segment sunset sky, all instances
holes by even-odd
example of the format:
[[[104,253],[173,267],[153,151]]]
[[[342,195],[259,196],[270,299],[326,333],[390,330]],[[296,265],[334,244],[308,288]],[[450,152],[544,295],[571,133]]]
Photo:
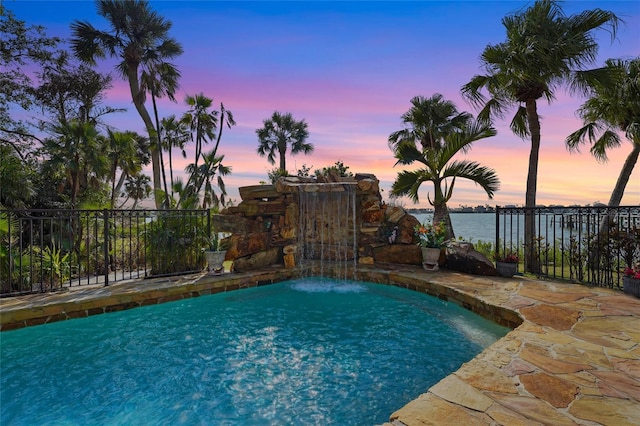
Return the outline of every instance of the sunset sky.
[[[267,181],[267,172],[274,167],[256,153],[258,142],[255,131],[274,111],[289,112],[308,123],[313,155],[287,156],[287,169],[294,174],[304,163],[314,169],[332,165],[340,159],[354,172],[374,173],[380,179],[384,200],[399,170],[387,145],[388,134],[402,128],[401,115],[409,109],[412,96],[440,93],[466,112],[477,113],[460,95],[460,87],[481,72],[479,57],[486,45],[506,40],[501,18],[532,4],[524,1],[421,1],[407,2],[285,1],[151,1],[153,9],[174,24],[170,34],[182,44],[185,53],[174,61],[182,74],[176,103],[160,101],[160,116],[180,115],[185,111],[184,96],[201,92],[232,111],[238,124],[224,134],[219,152],[225,155],[224,164],[232,167],[232,174],[225,179],[230,198],[239,202],[238,187]],[[553,105],[540,100],[538,110],[542,118],[542,142],[538,179],[538,204],[569,204],[607,203],[631,144],[627,141],[619,148],[610,152],[608,164],[597,163],[584,145],[581,154],[566,152],[563,139],[582,124],[574,114],[584,100],[560,90]],[[507,121],[495,123],[499,135],[476,143],[466,157],[496,170],[502,185],[492,201],[472,183],[458,180],[449,206],[487,204],[495,205],[524,204],[524,200],[530,143],[511,134]],[[108,29],[106,20],[97,15],[94,1],[3,1],[3,5],[29,24],[46,26],[47,34],[69,39],[71,21],[84,19],[103,31]],[[640,55],[640,1],[567,1],[562,4],[567,15],[598,7],[612,11],[625,21],[613,43],[608,32],[596,33],[600,46],[597,65],[601,66],[606,58],[632,58]],[[131,102],[127,84],[118,78],[112,60],[99,62],[99,71],[113,73],[114,83],[105,104],[129,109],[126,113],[112,115],[107,121],[119,130],[146,131]],[[640,165],[636,165],[622,203],[626,205],[640,205]],[[432,190],[430,183],[421,186],[419,207],[427,207],[427,192]],[[404,200],[405,207],[415,207],[412,201]]]

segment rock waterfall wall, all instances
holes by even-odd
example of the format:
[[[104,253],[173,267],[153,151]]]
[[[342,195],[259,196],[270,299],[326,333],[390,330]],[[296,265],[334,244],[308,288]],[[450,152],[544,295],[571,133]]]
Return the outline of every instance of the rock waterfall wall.
[[[318,193],[317,202],[312,206],[317,210],[316,232],[309,234],[314,241],[305,241],[310,246],[327,242],[329,246],[343,237],[354,243],[346,256],[359,264],[405,264],[420,265],[422,260],[420,248],[413,243],[413,228],[419,221],[400,207],[385,204],[382,199],[377,178],[370,174],[358,174],[354,177],[343,177],[331,176],[321,179],[296,177],[280,178],[275,185],[261,185],[241,187],[239,191],[242,200],[237,206],[229,207],[214,217],[213,226],[216,231],[231,233],[228,242],[227,260],[233,260],[235,271],[246,271],[279,264],[292,268],[300,263],[298,245],[298,239],[301,222],[300,211],[301,193]],[[355,191],[355,205],[347,209],[330,201],[331,197],[324,197],[323,193]],[[331,225],[355,214],[355,236],[351,230],[341,231]],[[348,235],[337,235],[338,232],[348,232]]]

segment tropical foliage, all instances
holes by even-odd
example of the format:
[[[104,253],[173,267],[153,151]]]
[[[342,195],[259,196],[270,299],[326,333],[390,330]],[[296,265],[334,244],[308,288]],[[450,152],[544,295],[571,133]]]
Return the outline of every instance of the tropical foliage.
[[[97,0],[98,14],[107,20],[111,31],[99,30],[86,21],[75,21],[71,26],[72,32],[71,47],[78,59],[95,66],[96,60],[108,57],[121,59],[116,68],[121,76],[128,81],[132,101],[148,132],[149,140],[155,141],[157,130],[145,105],[147,92],[151,91],[152,95],[159,96],[163,93],[172,96],[177,87],[177,77],[179,73],[173,64],[168,61],[182,54],[182,46],[168,34],[173,24],[158,15],[145,0],[128,1],[108,0]],[[156,207],[162,207],[160,145],[153,144],[151,150]]]
[[[177,119],[175,115],[171,115],[163,118],[160,125],[160,133],[163,144],[162,149],[168,153],[169,176],[170,188],[170,197],[173,197],[174,172],[173,163],[173,149],[176,148],[180,151],[182,158],[187,158],[187,154],[185,148],[191,137],[188,127],[183,121]]]
[[[593,32],[599,29],[609,30],[614,38],[620,20],[611,12],[599,9],[588,10],[576,15],[566,16],[558,2],[551,0],[538,0],[526,10],[504,17],[502,22],[506,32],[506,41],[486,46],[481,56],[481,65],[486,73],[474,76],[462,89],[463,96],[480,109],[479,119],[485,122],[505,117],[510,109],[516,109],[510,124],[512,131],[519,137],[530,138],[531,142],[525,199],[525,207],[536,207],[537,176],[541,138],[541,127],[537,101],[543,97],[548,102],[554,101],[556,91],[565,84],[572,92],[584,93],[588,87],[598,84],[609,85],[616,79],[605,69],[586,69],[595,62],[598,48]],[[529,214],[525,219],[525,267],[530,273],[537,270],[533,247],[535,235],[535,223]]]
[[[334,165],[325,167],[315,170],[316,177],[322,176],[325,177],[332,175],[339,177],[352,177],[353,173],[349,171],[349,166],[346,166],[341,160],[337,160]]]
[[[407,128],[392,133],[389,137],[389,146],[393,151],[397,160],[396,165],[411,165],[418,162],[421,167],[415,170],[399,172],[392,186],[391,195],[396,196],[407,196],[415,202],[419,201],[418,189],[425,182],[432,182],[434,187],[433,199],[427,194],[428,201],[434,208],[433,222],[437,223],[444,222],[447,238],[456,238],[450,219],[447,203],[452,195],[456,178],[468,179],[482,187],[491,199],[499,187],[499,180],[494,170],[483,166],[476,162],[467,160],[453,160],[456,155],[467,152],[475,141],[494,136],[497,132],[492,127],[474,120],[472,116],[466,112],[460,113],[452,102],[444,99],[442,95],[436,94],[429,98],[418,96],[411,100],[412,108],[401,117]]]
[[[106,30],[95,27],[87,21],[74,21],[71,25],[72,34],[69,51],[60,48],[60,39],[46,37],[44,27],[30,27],[13,16],[4,5],[0,6],[2,39],[0,62],[0,122],[2,161],[0,165],[0,180],[10,182],[0,190],[0,203],[9,207],[76,208],[87,203],[99,208],[118,208],[131,200],[135,206],[152,194],[158,208],[206,207],[224,205],[226,193],[223,178],[232,170],[223,164],[224,157],[219,151],[223,130],[236,124],[232,114],[221,102],[218,109],[213,108],[213,99],[201,93],[186,98],[187,110],[178,119],[175,114],[162,119],[157,100],[164,97],[174,101],[181,73],[170,61],[182,53],[182,46],[170,36],[171,22],[158,15],[147,1],[126,1],[98,0],[95,5],[107,24]],[[106,115],[125,111],[104,104],[106,93],[111,87],[111,76],[98,73],[92,68],[100,59],[117,59],[116,71],[128,82],[134,106],[145,124],[147,135],[143,137],[130,131],[107,127],[103,121]],[[186,184],[174,176],[173,149],[179,150],[185,158],[188,144],[195,145],[195,154],[187,169]],[[42,112],[30,121],[18,121],[9,113],[9,108],[33,109],[37,105]],[[144,176],[143,168],[152,165],[153,179]],[[152,113],[147,112],[146,98],[151,99]],[[203,150],[208,142],[214,145],[212,151]],[[151,181],[154,190],[148,192]]]
[[[217,207],[225,204],[226,189],[222,177],[230,174],[231,168],[223,165],[224,156],[217,153],[225,125],[229,128],[236,124],[231,112],[225,109],[224,105],[220,104],[220,111],[212,110],[213,100],[201,93],[194,96],[187,95],[185,102],[190,109],[181,117],[181,124],[188,130],[191,140],[195,142],[195,149],[194,162],[189,164],[186,169],[190,177],[184,186],[180,181],[173,182],[172,188],[181,195],[177,206],[197,205],[202,190],[202,209],[210,206]],[[211,152],[204,152],[204,145],[210,142],[216,142]],[[212,182],[217,174],[217,181],[215,186]],[[214,189],[218,187],[219,193]]]
[[[52,170],[56,170],[64,175],[64,183],[68,190],[70,208],[77,208],[79,204],[80,189],[87,188],[98,189],[101,183],[108,172],[107,158],[105,157],[97,129],[91,123],[73,120],[67,123],[55,125],[51,128],[53,136],[44,141],[44,149],[49,155],[46,166]]]
[[[141,175],[142,167],[149,163],[148,148],[148,139],[130,131],[120,132],[109,129],[108,132],[107,144],[108,148],[107,154],[109,179],[111,183],[111,188],[110,205],[112,209],[117,207],[116,202],[121,193],[123,186],[128,179],[137,177]]]
[[[256,130],[259,143],[257,151],[260,156],[266,156],[269,164],[275,164],[276,154],[279,158],[279,168],[281,174],[286,172],[286,152],[290,146],[292,155],[300,153],[308,154],[314,151],[313,144],[305,142],[309,136],[308,125],[304,120],[298,121],[294,119],[291,113],[282,114],[276,110],[270,118],[263,121],[263,127]]]
[[[19,156],[9,145],[4,145],[0,144],[0,171],[0,206],[17,209],[24,208],[30,205],[36,196],[36,190],[34,183],[37,178],[36,172],[24,161]]]
[[[11,106],[28,111],[34,106],[35,101],[33,70],[53,66],[60,54],[58,50],[59,38],[55,37],[47,37],[44,27],[35,25],[31,26],[16,18],[12,12],[6,8],[6,3],[0,3],[0,73],[0,126],[1,144],[10,146],[21,160],[27,160],[32,146],[41,141],[31,130],[28,123],[11,113]]]
[[[196,272],[201,270],[204,266],[204,258],[202,248],[202,242],[207,234],[206,224],[201,217],[185,217],[170,211],[160,213],[157,219],[150,223],[145,232],[144,238],[147,244],[148,261],[154,275],[163,275],[189,271]],[[179,257],[175,253],[180,253]]]
[[[619,206],[633,170],[640,154],[640,56],[632,60],[618,60],[610,59],[606,61],[606,67],[612,74],[620,73],[614,84],[600,84],[596,83],[589,88],[590,92],[589,99],[583,104],[578,112],[583,121],[584,125],[566,138],[566,143],[569,149],[578,151],[581,144],[591,143],[590,153],[599,161],[606,162],[608,150],[618,147],[622,144],[621,134],[625,135],[632,147],[622,167],[608,204],[611,207]]]

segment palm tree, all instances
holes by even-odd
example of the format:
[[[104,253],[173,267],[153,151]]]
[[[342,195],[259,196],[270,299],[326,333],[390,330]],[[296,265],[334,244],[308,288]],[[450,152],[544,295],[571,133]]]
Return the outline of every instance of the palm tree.
[[[206,209],[208,205],[216,208],[220,205],[225,205],[226,189],[225,184],[222,177],[231,174],[231,168],[223,165],[224,155],[216,156],[214,151],[211,152],[203,156],[203,162],[201,175],[202,177],[202,182],[199,186],[200,189],[203,185],[204,187],[202,208]],[[217,186],[220,192],[220,196],[217,195],[212,181],[217,173]]]
[[[578,151],[581,144],[588,142],[592,145],[590,151],[598,161],[606,162],[608,160],[606,151],[621,145],[620,133],[624,133],[626,137],[632,144],[632,149],[626,159],[610,198],[608,207],[619,207],[627,184],[640,155],[640,56],[632,60],[617,60],[611,59],[606,61],[606,66],[621,73],[620,81],[615,85],[596,85],[591,88],[591,97],[580,107],[579,114],[585,125],[567,137],[565,142],[570,150]]]
[[[69,190],[71,208],[76,208],[81,191],[91,183],[96,184],[108,171],[107,158],[103,155],[104,150],[100,143],[100,137],[93,123],[72,120],[63,124],[58,124],[51,127],[54,137],[46,139],[44,143],[44,149],[48,156],[47,167],[64,170]]]
[[[163,150],[166,150],[168,154],[170,180],[171,188],[173,188],[174,180],[172,154],[173,148],[177,148],[181,150],[182,157],[186,159],[187,155],[184,147],[189,140],[189,131],[185,124],[178,120],[175,115],[171,115],[162,119],[160,126],[161,139],[163,142]],[[171,191],[173,195],[173,189]]]
[[[194,162],[189,165],[189,177],[187,183],[184,187],[185,193],[181,194],[188,197],[195,196],[198,192],[198,184],[201,180],[199,174],[200,172],[199,161],[203,154],[203,145],[214,139],[218,123],[218,111],[210,109],[213,103],[213,99],[206,97],[202,92],[194,96],[187,95],[185,101],[190,108],[181,118],[181,123],[188,127],[191,133],[191,138],[195,143],[195,149]]]
[[[185,101],[190,108],[181,119],[182,123],[188,126],[191,133],[191,138],[195,143],[195,160],[194,164],[197,169],[199,159],[202,155],[203,151],[203,145],[206,144],[214,138],[218,123],[218,110],[209,111],[213,104],[213,99],[206,96],[202,93],[195,95],[187,95]]]
[[[432,200],[428,195],[428,201],[434,208],[433,223],[444,222],[447,230],[447,239],[455,237],[446,202],[451,198],[456,178],[459,177],[471,180],[482,187],[491,199],[499,187],[499,180],[494,170],[483,166],[476,162],[465,160],[453,160],[454,155],[467,152],[475,141],[496,135],[496,130],[486,124],[473,120],[472,116],[466,112],[460,113],[452,102],[443,99],[442,95],[437,94],[429,98],[415,97],[411,100],[412,108],[402,116],[403,121],[409,128],[394,132],[389,137],[389,146],[393,151],[397,160],[396,164],[409,165],[417,162],[424,166],[416,170],[400,172],[392,185],[391,196],[409,196],[415,203],[419,201],[418,191],[423,182],[434,182],[434,196]]]
[[[230,128],[236,124],[235,119],[234,121],[233,113],[225,108],[223,102],[220,105],[220,124],[217,137],[215,146],[211,154],[215,157],[216,156],[221,139],[224,127]]]
[[[314,146],[310,143],[305,143],[309,135],[308,125],[304,120],[298,121],[294,120],[291,113],[282,114],[276,111],[271,118],[263,121],[264,127],[256,130],[259,142],[259,146],[257,151],[260,156],[266,156],[270,164],[275,164],[275,156],[277,151],[279,158],[279,169],[282,173],[286,171],[286,156],[287,146],[290,145],[292,155],[299,153],[309,154],[314,150]]]
[[[136,209],[139,201],[144,199],[148,197],[151,193],[152,189],[150,185],[149,186],[150,179],[147,175],[139,173],[139,174],[128,177],[125,186],[125,191],[126,197],[125,204],[128,199],[133,198],[134,202],[132,208],[132,209]]]
[[[116,66],[123,78],[128,80],[131,96],[135,107],[142,119],[149,134],[149,139],[154,141],[156,132],[153,121],[145,107],[147,85],[141,81],[143,69],[150,70],[165,67],[174,69],[174,76],[178,71],[166,60],[174,58],[182,53],[182,47],[177,41],[168,36],[172,24],[150,9],[148,2],[143,0],[97,0],[98,14],[108,20],[112,31],[100,31],[85,21],[74,21],[71,25],[73,36],[70,44],[76,56],[84,62],[95,66],[97,58],[117,57],[123,60]],[[152,146],[151,151],[156,208],[162,207],[160,146]]]
[[[200,192],[204,186],[202,208],[207,208],[208,205],[216,207],[225,204],[226,188],[222,177],[231,174],[231,168],[221,164],[224,156],[215,156],[213,151],[202,155],[203,162],[198,167],[196,171],[193,162],[187,166],[185,170],[189,175],[189,182],[184,186],[181,181],[177,181],[174,185],[174,189],[181,195],[180,202],[181,206],[192,205],[198,205]],[[221,195],[218,197],[211,182],[217,173],[218,177],[217,185],[220,190]]]
[[[172,190],[176,190],[180,195],[179,205],[197,205],[200,191],[204,187],[205,191],[203,195],[203,208],[209,205],[217,206],[220,202],[224,206],[226,192],[221,176],[229,175],[231,169],[220,164],[224,156],[217,155],[224,127],[230,127],[236,124],[231,111],[225,109],[224,104],[220,103],[220,111],[210,110],[214,101],[201,93],[194,96],[187,95],[186,102],[190,108],[183,116],[177,124],[171,120],[166,120],[172,130],[172,135],[181,140],[185,132],[195,143],[195,151],[194,162],[188,165],[186,170],[189,175],[186,185],[172,180]],[[218,186],[221,191],[221,197],[216,196],[211,181],[218,172]],[[204,144],[215,141],[214,148],[208,153],[204,153]]]
[[[411,108],[401,116],[402,122],[410,127],[392,133],[389,137],[389,144],[392,150],[404,142],[419,146],[422,150],[429,149],[438,149],[443,136],[451,132],[462,130],[472,116],[467,112],[458,113],[457,108],[453,102],[445,100],[441,94],[436,93],[429,99],[422,96],[417,96],[411,99]]]
[[[120,193],[123,185],[128,178],[136,175],[142,171],[142,164],[138,152],[139,141],[142,137],[134,132],[129,131],[125,132],[117,132],[110,129],[108,132],[108,150],[107,154],[110,164],[111,196],[110,203],[112,209],[116,207],[116,200]],[[118,169],[122,172],[116,182],[116,177]]]
[[[142,71],[141,78],[141,86],[144,92],[148,90],[151,94],[152,104],[154,115],[156,132],[155,133],[156,138],[152,139],[152,147],[156,148],[159,153],[159,157],[164,193],[165,206],[169,209],[170,203],[163,156],[163,144],[161,138],[161,128],[158,114],[157,99],[166,96],[175,103],[175,92],[178,87],[178,81],[180,74],[176,68],[166,63],[151,63]]]
[[[463,96],[481,110],[478,118],[487,121],[496,118],[503,118],[511,107],[515,107],[516,111],[510,123],[511,130],[521,138],[531,137],[531,146],[525,200],[525,208],[533,209],[536,205],[537,175],[541,134],[537,103],[538,99],[544,98],[550,103],[555,97],[555,91],[562,85],[567,85],[572,92],[584,92],[589,85],[599,81],[604,84],[612,75],[604,69],[588,70],[584,68],[595,61],[598,47],[592,32],[602,28],[608,29],[614,39],[619,20],[612,12],[599,9],[588,10],[576,15],[566,16],[557,2],[552,0],[539,0],[523,12],[504,17],[502,23],[506,30],[507,40],[499,44],[487,46],[481,56],[481,63],[487,74],[474,76],[462,89]],[[535,223],[532,211],[525,215],[525,269],[530,272],[536,272],[537,266],[534,249]],[[483,88],[489,93],[489,99],[482,92]]]

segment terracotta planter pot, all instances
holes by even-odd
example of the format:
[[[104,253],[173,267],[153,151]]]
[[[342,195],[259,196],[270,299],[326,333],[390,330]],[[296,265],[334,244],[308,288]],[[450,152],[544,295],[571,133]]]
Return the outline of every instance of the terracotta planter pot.
[[[439,270],[439,266],[438,266],[441,249],[439,248],[421,248],[422,252],[422,256],[423,262],[422,261],[423,269],[429,271],[435,271]]]
[[[626,293],[634,296],[640,298],[640,279],[636,278],[628,277],[623,277],[623,291]]]
[[[496,262],[496,269],[498,273],[500,276],[510,278],[514,276],[517,270],[517,263],[500,262]]]

